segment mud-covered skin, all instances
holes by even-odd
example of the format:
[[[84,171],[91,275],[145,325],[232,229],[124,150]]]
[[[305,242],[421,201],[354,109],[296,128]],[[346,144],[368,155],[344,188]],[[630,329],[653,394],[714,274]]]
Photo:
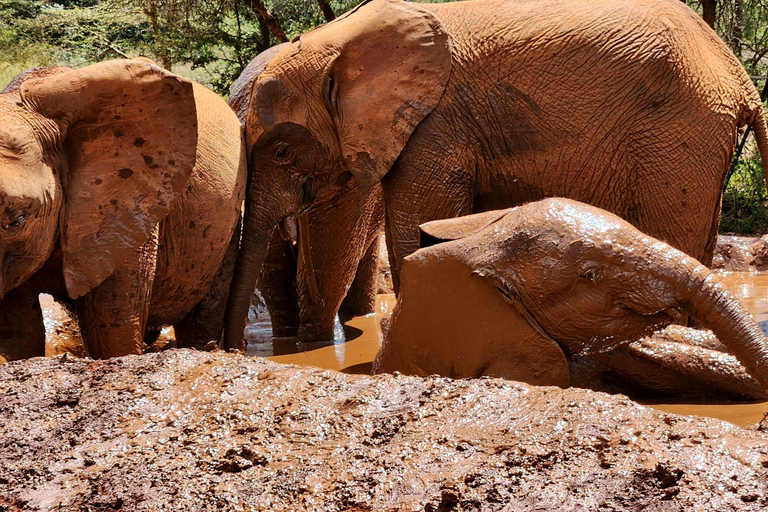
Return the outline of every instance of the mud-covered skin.
[[[743,366],[714,335],[711,331],[672,325],[643,339],[626,344],[606,352],[584,356],[571,356],[568,360],[572,386],[628,395],[635,399],[648,398],[679,398],[740,401],[749,400],[766,400],[768,395],[746,371]]]
[[[669,374],[647,379],[649,386],[666,395],[691,396],[707,395],[765,399],[768,388],[768,340],[750,315],[707,267],[684,253],[644,233],[617,216],[599,208],[565,198],[551,198],[512,208],[422,224],[422,248],[404,260],[402,288],[388,331],[374,365],[374,371],[426,375],[437,374],[457,378],[488,376],[501,377],[542,385],[571,386],[569,360],[586,359],[613,370],[619,382],[624,373],[629,377],[621,389],[631,393],[632,385],[659,370]],[[651,338],[627,347],[688,314],[713,331],[730,354],[721,351],[723,346],[702,342],[694,330]],[[578,385],[590,385],[583,371]]]
[[[355,316],[372,313],[377,289],[379,239],[384,223],[381,186],[377,186],[362,190],[358,183],[351,180],[334,199],[308,211],[304,230],[294,228],[293,239],[285,240],[277,230],[271,240],[259,281],[259,287],[268,308],[275,336],[298,336],[299,341],[308,342],[333,340],[333,321],[338,311]],[[264,51],[252,60],[232,86],[229,103],[243,124],[247,118],[253,85],[270,60],[289,45],[284,43]],[[249,172],[258,173],[260,169],[253,166]],[[259,201],[261,197],[255,196],[250,201]]]
[[[682,417],[654,411],[623,398],[577,389],[540,388],[494,379],[460,381],[399,376],[350,376],[334,372],[275,364],[234,355],[185,351],[167,352],[105,361],[34,359],[0,367],[0,508],[6,510],[243,510],[273,511],[282,510],[334,511],[349,510],[625,510],[629,511],[762,510],[768,506],[768,436],[710,419]]]
[[[237,344],[272,227],[298,209],[307,196],[302,185],[311,179],[321,202],[343,174],[350,171],[361,183],[382,182],[385,197],[387,241],[396,292],[403,259],[418,248],[418,227],[422,222],[518,205],[545,197],[569,197],[607,209],[707,264],[711,262],[719,218],[721,190],[740,126],[752,123],[764,159],[768,164],[768,135],[759,94],[737,58],[699,16],[679,1],[549,1],[544,9],[538,0],[456,2],[433,4],[375,0],[297,39],[270,62],[255,84],[246,130],[247,144],[272,155],[253,193],[279,198],[247,214],[257,236],[243,238],[243,258],[235,279],[227,324],[227,345]]]
[[[95,358],[142,352],[145,328],[173,324],[183,346],[194,346],[219,338],[238,242],[235,229],[239,221],[245,185],[245,160],[238,120],[221,98],[202,86],[162,70],[146,59],[107,61],[76,70],[40,69],[20,74],[0,97],[0,293],[10,295],[0,302],[0,357],[9,360],[43,354],[44,337],[37,327],[33,333],[26,325],[43,325],[39,306],[26,299],[44,291],[75,310],[90,353]],[[194,326],[204,318],[205,330]],[[26,300],[13,300],[12,293]]]

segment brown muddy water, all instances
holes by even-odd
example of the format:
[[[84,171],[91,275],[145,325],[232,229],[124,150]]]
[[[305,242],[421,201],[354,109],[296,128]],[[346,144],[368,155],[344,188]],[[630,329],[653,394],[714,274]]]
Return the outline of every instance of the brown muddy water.
[[[380,344],[378,325],[381,317],[390,314],[395,305],[395,299],[393,294],[378,295],[376,312],[370,315],[354,318],[342,323],[337,321],[335,343],[317,346],[297,345],[293,338],[272,338],[269,321],[254,322],[247,327],[248,355],[261,356],[280,363],[308,365],[350,373],[369,373],[372,361],[379,349]],[[661,411],[684,415],[692,415],[720,419],[744,427],[760,423],[768,409],[768,403],[737,404],[665,403],[645,402],[645,404]],[[768,272],[718,272],[724,282],[761,325],[764,330],[768,329]]]
[[[294,338],[273,338],[269,320],[251,322],[246,329],[247,355],[264,357],[275,362],[310,366],[356,374],[366,374],[370,372],[372,362],[380,346],[379,322],[382,317],[390,314],[395,304],[394,294],[382,294],[377,297],[376,312],[367,316],[355,317],[336,323],[334,343],[298,344]],[[666,412],[720,419],[743,427],[758,424],[768,410],[768,403],[739,404],[663,403],[646,403],[650,407]],[[768,327],[768,272],[720,272],[721,278],[766,331]],[[68,351],[82,356],[82,348],[78,348],[79,337],[74,325],[49,297],[42,297],[41,301],[45,312],[48,338],[46,355],[53,355]]]

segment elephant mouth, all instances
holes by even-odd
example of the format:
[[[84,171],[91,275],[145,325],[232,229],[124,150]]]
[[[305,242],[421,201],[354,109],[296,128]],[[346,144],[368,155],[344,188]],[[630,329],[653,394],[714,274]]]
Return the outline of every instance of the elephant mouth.
[[[294,246],[298,243],[298,224],[296,215],[292,214],[282,219],[279,224],[279,232],[282,239]]]

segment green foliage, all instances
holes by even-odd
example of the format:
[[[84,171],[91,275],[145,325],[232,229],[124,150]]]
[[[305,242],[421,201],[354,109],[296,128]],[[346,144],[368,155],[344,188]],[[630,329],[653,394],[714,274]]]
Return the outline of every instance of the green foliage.
[[[750,155],[742,158],[735,170],[731,178],[723,196],[721,220],[719,230],[724,233],[749,234],[761,234],[768,233],[768,209],[765,177],[759,154],[754,147]]]

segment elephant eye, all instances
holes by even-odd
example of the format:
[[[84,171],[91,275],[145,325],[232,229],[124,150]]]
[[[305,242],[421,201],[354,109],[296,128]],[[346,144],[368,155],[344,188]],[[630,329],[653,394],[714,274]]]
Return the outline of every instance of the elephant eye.
[[[600,279],[601,276],[598,268],[590,268],[585,271],[584,276],[587,280],[591,281],[593,284],[597,284]]]
[[[280,142],[274,145],[274,158],[278,163],[285,164],[290,163],[291,157],[291,153],[289,145],[283,142]]]
[[[7,222],[3,225],[3,229],[7,230],[21,226],[26,220],[27,216],[26,212],[22,210],[17,210],[9,213]]]

